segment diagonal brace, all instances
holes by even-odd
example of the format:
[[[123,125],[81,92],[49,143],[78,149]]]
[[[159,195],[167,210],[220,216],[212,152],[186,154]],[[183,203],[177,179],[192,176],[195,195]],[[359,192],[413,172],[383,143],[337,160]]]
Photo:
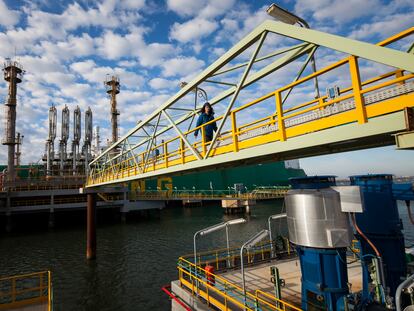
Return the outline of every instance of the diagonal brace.
[[[266,37],[268,31],[264,31],[261,35],[258,43],[255,50],[252,55],[247,66],[246,67],[240,80],[232,97],[221,122],[215,134],[205,155],[204,159],[208,157],[218,137],[233,106],[235,101],[239,94],[250,71]]]
[[[199,153],[192,145],[185,136],[182,132],[177,126],[166,111],[164,110],[162,110],[165,116],[182,139],[191,150],[194,155],[200,160],[202,160],[202,158]]]

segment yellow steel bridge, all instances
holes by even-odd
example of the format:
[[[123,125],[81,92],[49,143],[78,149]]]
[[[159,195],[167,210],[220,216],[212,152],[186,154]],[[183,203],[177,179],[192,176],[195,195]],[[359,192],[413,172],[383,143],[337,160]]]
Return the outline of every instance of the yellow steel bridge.
[[[293,26],[274,21],[265,21],[193,80],[187,84],[175,95],[104,152],[90,164],[87,187],[92,187],[196,170],[270,160],[280,160],[395,144],[396,139],[398,148],[414,148],[414,126],[412,108],[414,104],[414,48],[411,36],[414,32],[414,26],[375,45],[318,31]],[[203,140],[206,124],[195,128],[193,122],[206,98],[211,93],[215,94],[209,101],[217,111],[223,112],[215,118],[218,128],[212,140],[208,142]],[[318,48],[321,52],[323,63],[327,66],[317,71],[311,71],[309,64]],[[292,82],[286,84],[286,77],[293,70],[297,73]],[[275,45],[283,45],[277,50],[262,56],[261,51],[267,51]],[[202,133],[201,138],[193,137],[197,129]],[[319,86],[328,91],[321,94]],[[332,64],[326,61],[336,59]],[[261,91],[271,87],[270,91]]]

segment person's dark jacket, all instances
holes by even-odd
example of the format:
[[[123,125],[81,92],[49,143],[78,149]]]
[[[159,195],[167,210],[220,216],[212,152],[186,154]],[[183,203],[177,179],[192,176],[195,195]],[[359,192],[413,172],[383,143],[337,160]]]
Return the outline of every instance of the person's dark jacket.
[[[196,126],[197,127],[201,126],[201,125],[210,121],[214,119],[214,114],[208,115],[206,113],[202,113],[198,118]],[[212,122],[204,127],[205,132],[205,136],[208,137],[212,138],[214,133],[217,129],[217,127],[216,122]],[[197,129],[195,132],[195,136],[197,136],[200,129]]]

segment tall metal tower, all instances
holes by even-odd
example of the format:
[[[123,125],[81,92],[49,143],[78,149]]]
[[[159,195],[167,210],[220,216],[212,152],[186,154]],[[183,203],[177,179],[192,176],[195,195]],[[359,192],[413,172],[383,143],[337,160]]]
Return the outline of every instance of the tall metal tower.
[[[111,102],[110,100],[111,106],[111,114],[112,136],[112,144],[118,141],[118,117],[120,113],[117,109],[117,105],[116,96],[120,91],[120,82],[119,77],[115,76],[107,76],[107,78],[105,82],[104,82],[106,89],[106,93],[110,96]]]
[[[60,163],[60,174],[64,176],[64,165],[67,158],[67,142],[69,138],[70,115],[70,111],[66,105],[65,106],[62,110],[61,129],[61,139],[59,143]]]
[[[100,142],[101,144],[100,135],[100,127],[98,126],[96,126],[95,137],[94,135],[95,141],[94,151],[95,155],[101,154],[100,153]]]
[[[20,166],[21,162],[21,150],[20,146],[22,145],[23,141],[24,135],[21,135],[18,131],[16,139],[16,145],[15,162],[15,166]]]
[[[57,112],[56,108],[52,103],[52,105],[49,109],[49,129],[48,138],[46,144],[46,153],[47,151],[46,157],[47,161],[46,168],[46,175],[50,176],[51,174],[52,176],[52,169],[54,157],[54,142],[56,137],[57,117]]]
[[[76,175],[76,171],[77,165],[79,146],[79,143],[81,139],[81,111],[78,105],[74,111],[73,136],[72,146],[73,162],[73,175]]]
[[[85,170],[85,175],[89,174],[88,173],[88,170],[91,152],[91,148],[93,132],[93,118],[91,110],[89,106],[88,109],[85,114],[85,129],[84,148]]]
[[[14,164],[15,158],[16,132],[16,107],[17,101],[16,97],[17,93],[17,84],[22,82],[24,71],[21,65],[16,61],[11,61],[10,59],[6,59],[3,69],[4,73],[4,79],[8,82],[9,86],[8,91],[8,96],[7,100],[5,104],[5,130],[4,137],[1,144],[8,146],[8,158],[7,179],[12,182],[15,178],[15,168]]]

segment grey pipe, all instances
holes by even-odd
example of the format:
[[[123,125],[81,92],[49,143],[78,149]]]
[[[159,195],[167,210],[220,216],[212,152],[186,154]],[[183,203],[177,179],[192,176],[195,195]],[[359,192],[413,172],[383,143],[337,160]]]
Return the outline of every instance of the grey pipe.
[[[402,289],[408,285],[409,283],[413,283],[414,281],[414,274],[413,274],[399,285],[396,291],[395,297],[396,311],[401,311],[401,295]]]

